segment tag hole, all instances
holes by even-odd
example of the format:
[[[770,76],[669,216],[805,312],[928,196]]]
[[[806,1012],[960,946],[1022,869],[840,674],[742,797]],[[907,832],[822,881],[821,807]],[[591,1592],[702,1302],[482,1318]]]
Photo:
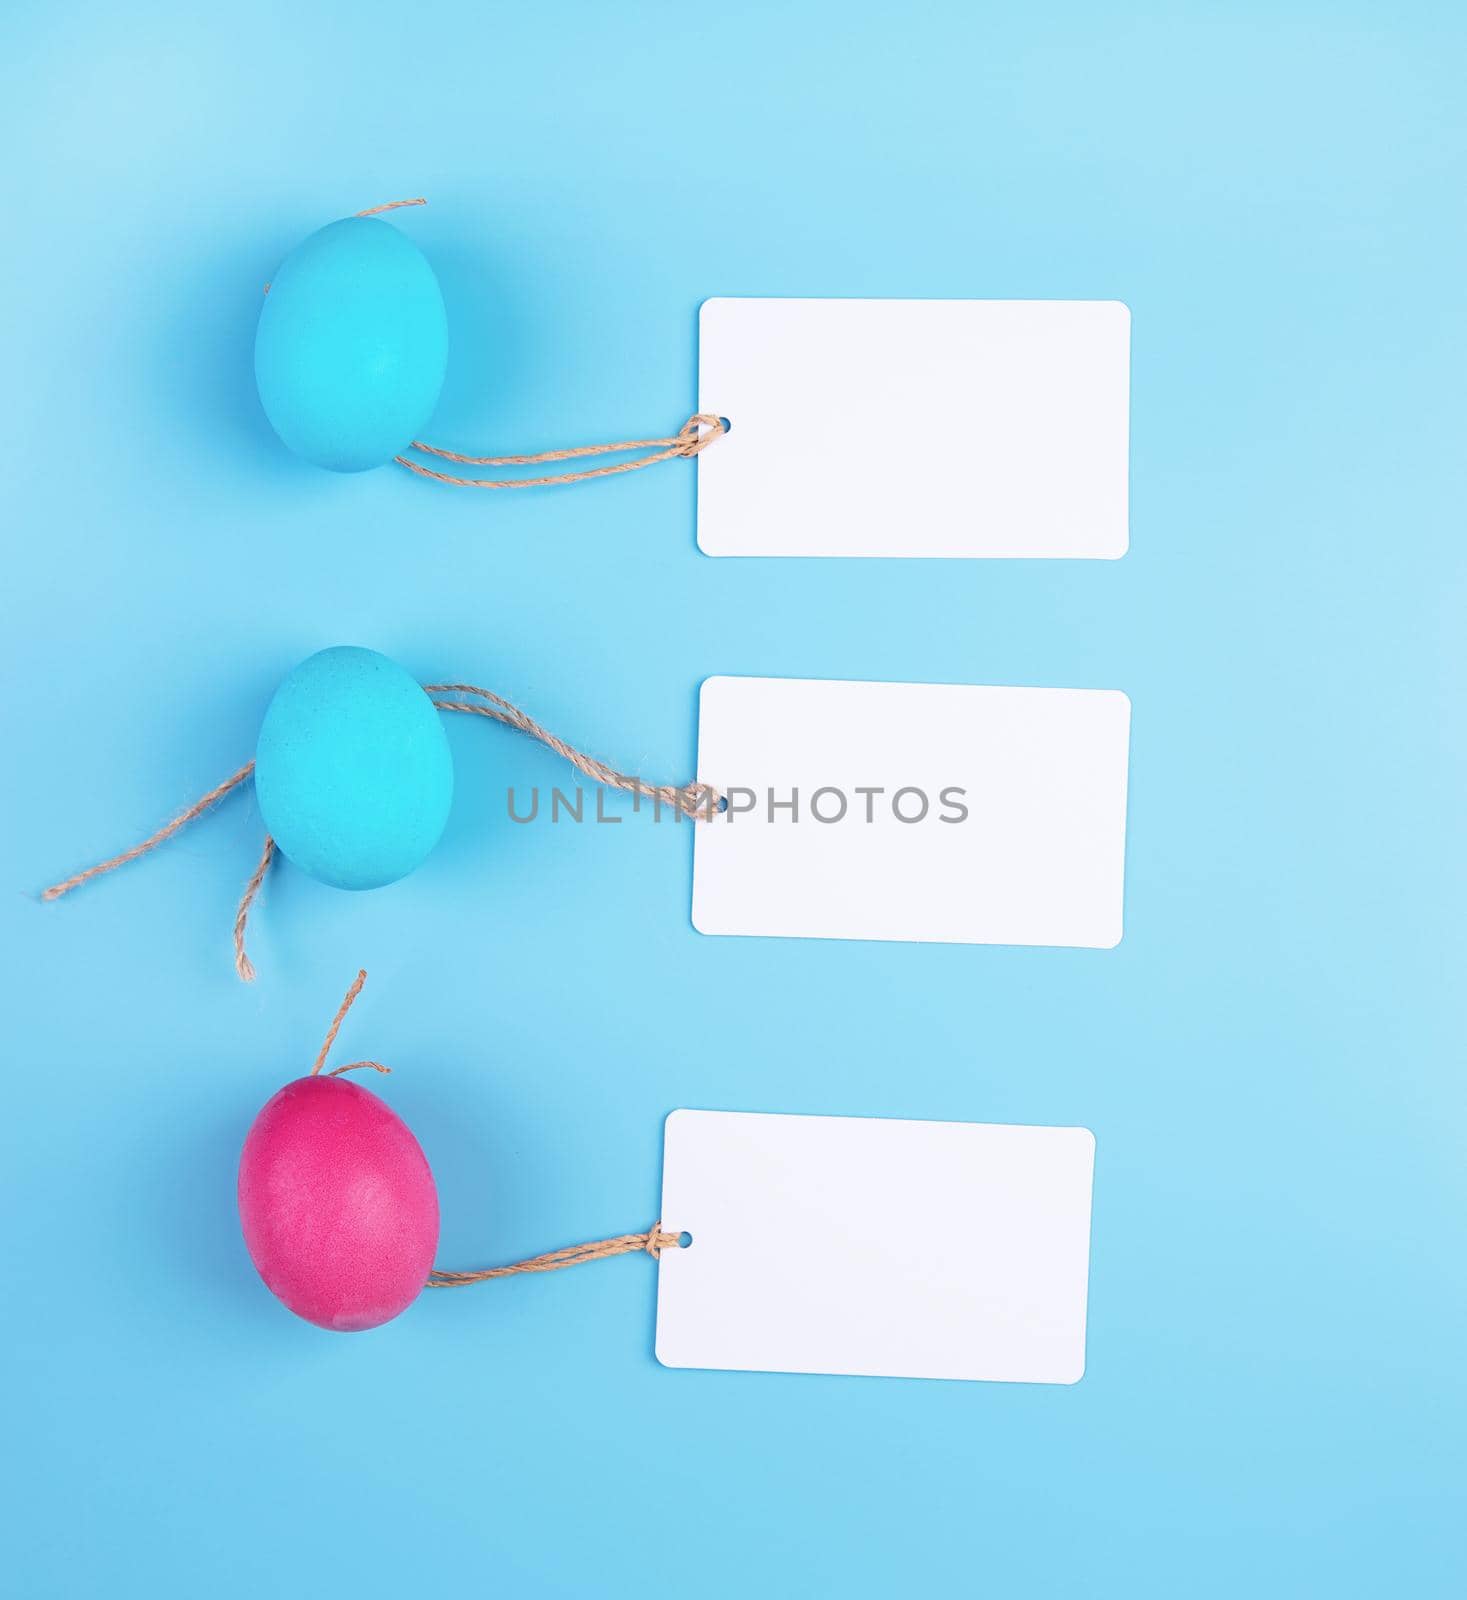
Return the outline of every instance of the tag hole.
[[[724,434],[731,433],[731,421],[726,417],[720,417],[720,420]]]
[[[729,802],[727,796],[721,796],[718,801],[716,808],[717,813],[722,814],[728,810]]]
[[[678,1242],[679,1248],[685,1249],[691,1246],[693,1242],[693,1237],[690,1232],[683,1231],[678,1236]]]

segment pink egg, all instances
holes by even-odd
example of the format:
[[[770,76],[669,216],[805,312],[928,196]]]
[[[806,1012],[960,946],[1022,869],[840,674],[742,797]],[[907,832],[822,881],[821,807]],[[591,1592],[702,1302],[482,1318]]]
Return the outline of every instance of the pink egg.
[[[413,1302],[428,1280],[437,1246],[439,1215],[436,1186],[425,1156],[409,1128],[378,1096],[343,1077],[307,1076],[286,1085],[260,1111],[246,1139],[240,1163],[237,1197],[248,1254],[268,1287],[292,1312],[325,1329],[360,1331],[389,1321]]]

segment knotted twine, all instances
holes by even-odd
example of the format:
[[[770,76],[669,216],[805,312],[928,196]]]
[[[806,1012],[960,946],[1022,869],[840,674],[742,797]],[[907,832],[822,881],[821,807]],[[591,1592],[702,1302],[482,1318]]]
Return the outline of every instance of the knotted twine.
[[[433,698],[433,704],[442,711],[477,715],[507,725],[539,741],[598,784],[651,799],[658,814],[663,805],[694,820],[710,820],[723,806],[723,798],[713,785],[695,782],[680,786],[651,784],[636,776],[622,773],[562,740],[502,697],[477,686],[457,683],[432,683],[423,686],[429,697],[449,695],[475,698]],[[42,891],[41,900],[51,903],[93,879],[114,871],[153,851],[252,777],[255,764],[252,759],[150,836],[117,855],[78,872]],[[246,885],[236,913],[233,931],[236,972],[243,982],[253,981],[257,972],[246,951],[245,938],[249,913],[277,852],[274,840],[266,833],[259,862]],[[355,997],[351,994],[341,1014]]]
[[[443,472],[403,455],[393,456],[393,462],[420,476],[451,486],[494,490],[558,486],[635,471],[670,459],[692,459],[729,430],[728,420],[712,413],[698,413],[689,418],[675,436],[564,448],[527,454],[475,455],[456,452],[418,440],[410,441],[409,449],[457,464],[477,466],[533,466],[643,449],[653,452],[636,460],[563,473],[521,478],[493,479],[464,477]],[[415,197],[381,204],[355,213],[356,218],[368,217],[402,208],[427,205],[426,197]],[[263,291],[268,294],[271,286],[267,282]]]
[[[664,1232],[660,1220],[646,1231],[573,1245],[507,1265],[460,1271],[433,1269],[427,1280],[427,1287],[455,1287],[520,1274],[546,1272],[642,1250],[657,1259],[663,1249],[682,1247],[681,1234]],[[365,984],[367,973],[359,970],[332,1022],[311,1071],[312,1076],[320,1074],[343,1021]],[[365,1059],[338,1067],[325,1075],[334,1076],[365,1068],[387,1074],[392,1069],[379,1062]]]

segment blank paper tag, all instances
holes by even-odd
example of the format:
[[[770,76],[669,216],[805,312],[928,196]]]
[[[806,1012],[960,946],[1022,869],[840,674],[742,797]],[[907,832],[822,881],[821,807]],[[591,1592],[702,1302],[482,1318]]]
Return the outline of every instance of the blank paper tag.
[[[1074,1384],[1084,1371],[1090,1219],[1094,1140],[1088,1129],[677,1110],[665,1127],[662,1227],[691,1235],[689,1246],[660,1254],[656,1343],[658,1361],[674,1367]]]
[[[1129,310],[1117,301],[714,299],[704,302],[700,314],[699,410],[728,418],[731,432],[698,457],[697,538],[703,552],[716,556],[1116,558],[1128,544]]]
[[[702,684],[697,777],[728,796],[728,810],[696,825],[692,921],[705,934],[1109,947],[1121,938],[1130,702],[1118,691],[712,677]]]

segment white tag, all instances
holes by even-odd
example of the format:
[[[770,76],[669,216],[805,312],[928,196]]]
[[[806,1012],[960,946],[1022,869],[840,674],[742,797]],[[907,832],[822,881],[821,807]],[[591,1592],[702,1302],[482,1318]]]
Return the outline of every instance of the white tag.
[[[692,923],[705,934],[1109,947],[1121,938],[1130,701],[1118,691],[710,677],[700,695],[698,778],[726,794],[728,810],[696,825]]]
[[[665,1123],[662,1227],[691,1235],[689,1246],[659,1256],[656,1355],[665,1366],[745,1370],[1071,1384],[1083,1375],[1094,1137],[1087,1129],[678,1110]]]
[[[703,552],[716,556],[1116,558],[1128,547],[1129,310],[1117,301],[711,299],[700,310],[699,409],[728,419],[731,432],[698,458],[697,538]]]

